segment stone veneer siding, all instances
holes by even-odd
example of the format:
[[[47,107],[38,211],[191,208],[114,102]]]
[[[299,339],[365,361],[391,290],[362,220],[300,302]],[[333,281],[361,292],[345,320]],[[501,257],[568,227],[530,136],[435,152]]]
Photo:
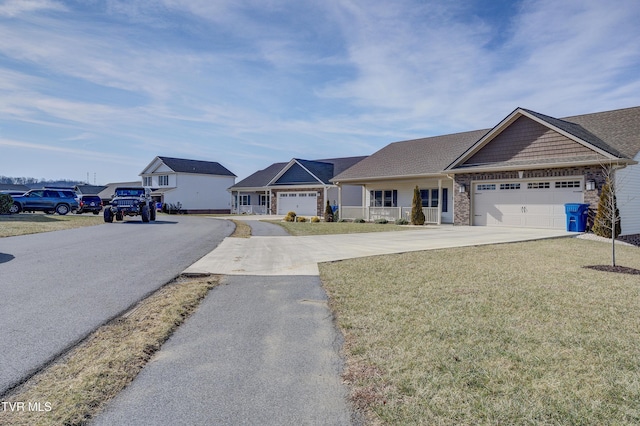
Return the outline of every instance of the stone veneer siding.
[[[322,216],[322,212],[324,212],[324,188],[292,188],[288,189],[272,189],[271,206],[271,210],[275,215],[277,212],[277,205],[278,193],[285,192],[318,192],[316,212],[316,216]]]
[[[520,180],[518,171],[506,171],[502,172],[470,173],[455,174],[454,182],[454,225],[471,225],[471,203],[472,181]],[[560,178],[569,177],[584,178],[585,187],[583,190],[585,203],[590,204],[590,209],[597,210],[600,192],[606,178],[603,175],[601,166],[588,166],[586,167],[575,167],[569,168],[547,169],[525,170],[523,176],[522,180],[541,178]],[[596,183],[596,189],[591,191],[586,191],[586,182],[593,179]],[[461,193],[459,189],[461,185],[465,185],[466,191]]]

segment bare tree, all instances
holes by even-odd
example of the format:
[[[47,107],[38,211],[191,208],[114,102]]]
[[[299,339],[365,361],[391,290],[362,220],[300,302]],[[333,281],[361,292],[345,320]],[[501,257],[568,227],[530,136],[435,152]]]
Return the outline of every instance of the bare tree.
[[[600,199],[598,205],[598,209],[594,221],[593,230],[594,234],[611,239],[611,266],[616,266],[616,258],[615,243],[616,239],[621,233],[621,218],[617,203],[616,194],[619,182],[616,179],[616,171],[625,167],[618,164],[612,163],[602,165],[602,172],[605,182],[601,190]]]

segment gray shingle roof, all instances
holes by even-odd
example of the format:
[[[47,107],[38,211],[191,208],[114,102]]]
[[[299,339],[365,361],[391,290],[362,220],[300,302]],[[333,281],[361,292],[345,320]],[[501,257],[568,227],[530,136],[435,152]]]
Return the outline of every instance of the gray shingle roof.
[[[420,175],[438,174],[453,161],[465,150],[489,131],[487,130],[476,130],[476,131],[439,136],[392,143],[385,147],[333,178],[333,182],[355,179],[368,179]]]
[[[425,176],[439,174],[492,129],[486,129],[460,133],[391,143],[359,163],[334,177],[333,182],[409,176]],[[640,151],[640,107],[623,109],[556,119],[533,111],[522,109],[543,121],[579,138],[600,149],[620,158],[634,158]],[[553,164],[554,160],[550,159],[548,163]],[[586,160],[576,158],[575,161]]]
[[[230,187],[230,189],[239,188],[258,188],[266,186],[288,163],[275,163],[262,170],[256,172]]]
[[[329,180],[335,175],[347,169],[367,157],[365,156],[358,156],[354,157],[348,157],[328,159],[312,160],[295,159],[326,184],[331,184]],[[290,163],[275,163],[264,169],[256,172],[234,185],[228,189],[247,188],[257,188],[266,187],[273,178]]]
[[[232,176],[236,175],[217,162],[184,159],[159,156],[158,158],[166,165],[174,171],[182,173],[211,174],[211,175]]]
[[[619,152],[629,158],[634,158],[640,151],[640,106],[604,112],[575,116],[562,119],[581,126]]]

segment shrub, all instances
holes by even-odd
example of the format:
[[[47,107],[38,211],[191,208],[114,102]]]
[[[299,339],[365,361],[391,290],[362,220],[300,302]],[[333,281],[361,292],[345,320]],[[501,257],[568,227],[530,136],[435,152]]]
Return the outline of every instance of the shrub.
[[[404,218],[400,218],[395,221],[396,226],[397,225],[408,225],[409,223],[410,222],[406,219]]]
[[[324,221],[327,222],[333,222],[333,211],[330,205],[328,200],[327,199],[324,215]]]
[[[296,217],[296,213],[292,211],[291,211],[287,213],[287,214],[284,218],[285,221],[288,222],[295,222]]]
[[[387,224],[388,222],[388,220],[383,218],[378,218],[380,219],[376,219],[375,222],[377,224]]]
[[[9,210],[13,204],[13,198],[8,194],[0,194],[0,214],[9,214]]]
[[[417,185],[415,186],[411,214],[411,223],[414,225],[424,225],[425,221],[425,217],[424,213],[422,209],[422,200],[420,195],[420,191]]]
[[[315,217],[312,217],[310,221],[313,223],[317,223],[321,221],[320,220],[317,216],[313,216]]]
[[[356,220],[355,218],[353,222],[356,223],[365,223],[366,221],[362,218],[357,218]]]
[[[298,222],[305,222],[308,220],[303,216],[298,216],[297,219]]]
[[[603,185],[596,215],[594,220],[593,233],[599,236],[607,238],[612,238],[612,224],[615,219],[615,232],[614,239],[620,235],[621,231],[620,214],[617,205],[615,193],[612,189],[609,180],[607,179],[606,183]]]
[[[350,219],[346,219],[342,218],[337,221],[341,223],[349,222],[349,223],[353,221]]]

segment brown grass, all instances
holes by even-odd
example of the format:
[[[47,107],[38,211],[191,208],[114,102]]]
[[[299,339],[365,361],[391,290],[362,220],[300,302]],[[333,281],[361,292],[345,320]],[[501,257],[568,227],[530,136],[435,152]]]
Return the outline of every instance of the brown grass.
[[[232,220],[232,221],[236,226],[236,227],[231,237],[242,238],[249,238],[251,235],[251,228],[245,221],[239,220]]]
[[[53,231],[67,229],[97,225],[105,223],[102,215],[84,214],[78,215],[70,213],[64,216],[56,215],[49,215],[42,213],[22,213],[13,215],[0,215],[0,237],[6,237]]]
[[[389,424],[486,425],[552,425],[565,424],[588,425],[640,425],[640,283],[636,275],[596,271],[582,267],[608,261],[610,247],[606,244],[576,239],[557,239],[533,242],[429,251],[349,260],[320,265],[320,272],[346,343],[347,369],[344,376],[351,386],[353,402],[372,416],[374,423]],[[618,262],[630,268],[640,269],[640,248],[618,247]]]
[[[0,425],[83,425],[98,412],[134,378],[146,363],[176,329],[197,307],[200,302],[218,282],[218,276],[197,279],[180,279],[164,287],[138,304],[130,311],[100,328],[64,357],[29,380],[19,388],[1,398],[8,403],[24,402],[26,407],[38,408],[42,411],[13,411],[0,409]]]
[[[366,223],[340,222],[321,222],[315,223],[307,221],[302,223],[296,222],[272,221],[265,221],[279,225],[288,231],[290,235],[296,236],[317,235],[342,234],[380,232],[411,230],[422,229],[427,230],[427,227],[421,227],[402,225],[397,225],[390,223],[386,224]]]

